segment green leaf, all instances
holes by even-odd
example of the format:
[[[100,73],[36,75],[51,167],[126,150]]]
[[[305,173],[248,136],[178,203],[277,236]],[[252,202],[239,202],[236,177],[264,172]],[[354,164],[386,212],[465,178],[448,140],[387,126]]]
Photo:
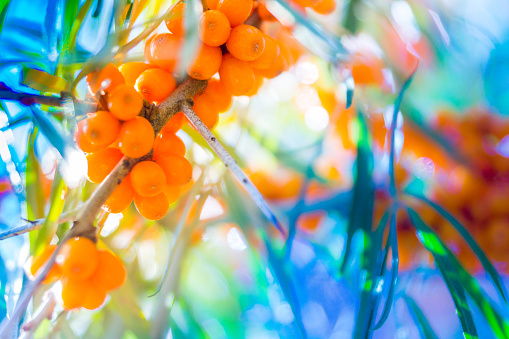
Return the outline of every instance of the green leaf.
[[[39,254],[51,241],[56,232],[59,218],[62,213],[64,207],[66,186],[61,176],[58,171],[56,171],[50,195],[50,208],[44,223],[38,233],[35,241],[34,250],[35,255]]]
[[[10,0],[0,0],[0,34],[1,32],[8,8],[9,3],[10,5]]]
[[[76,16],[76,4],[71,4],[68,10],[66,9],[65,17],[65,21],[68,26],[65,28],[71,27],[71,28],[67,37],[64,36],[64,44],[62,50],[63,53],[68,53],[73,51],[76,45],[76,39],[82,24],[94,1],[95,0],[86,0],[82,6]]]
[[[41,183],[41,173],[39,163],[35,156],[34,145],[37,132],[37,128],[34,128],[28,139],[28,146],[26,162],[25,179],[27,214],[27,218],[30,220],[35,220],[44,217],[44,195]],[[30,244],[30,249],[33,250],[34,248],[37,232],[32,232],[29,234]]]
[[[359,136],[357,150],[356,171],[351,210],[350,212],[345,250],[340,272],[344,272],[349,261],[353,236],[360,228],[366,234],[372,233],[372,222],[374,199],[374,184],[372,180],[373,160],[373,156],[370,143],[368,130],[365,122],[363,113],[358,110],[359,132]]]
[[[409,312],[413,319],[420,333],[422,338],[429,339],[438,339],[438,337],[435,333],[428,321],[425,315],[420,308],[413,298],[406,295],[402,297],[404,299],[407,305]]]
[[[452,253],[447,247],[436,235],[422,220],[414,210],[408,208],[407,210],[413,224],[418,232],[418,237],[420,241],[433,256],[438,267],[451,294],[463,331],[465,338],[478,338],[477,332],[470,307],[466,298],[465,290],[461,280],[459,279],[456,265],[454,263],[456,259]]]
[[[394,104],[392,119],[389,132],[390,134],[390,155],[389,166],[390,184],[389,191],[393,197],[397,194],[395,174],[395,133],[397,126],[397,119],[399,115],[400,108],[403,97],[404,94],[410,85],[415,75],[418,68],[418,63],[417,65],[405,82],[402,87]]]
[[[470,247],[481,263],[485,270],[491,278],[496,289],[501,299],[507,303],[508,301],[506,289],[499,274],[484,252],[477,243],[466,228],[451,214],[439,205],[419,194],[406,191],[407,194],[419,200],[424,202],[434,209],[450,223],[460,234]]]

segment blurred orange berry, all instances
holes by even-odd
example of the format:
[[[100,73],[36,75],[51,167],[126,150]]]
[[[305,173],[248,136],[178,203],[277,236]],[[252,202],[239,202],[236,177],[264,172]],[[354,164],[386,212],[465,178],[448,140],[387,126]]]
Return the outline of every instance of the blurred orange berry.
[[[138,158],[143,156],[150,152],[155,138],[153,127],[147,119],[138,116],[133,119],[127,121],[122,124],[119,134],[120,149],[123,154],[129,157]]]
[[[111,172],[115,167],[121,160],[123,156],[122,152],[116,148],[111,147],[104,149],[87,155],[88,169],[88,179],[92,182],[97,183],[101,183]]]

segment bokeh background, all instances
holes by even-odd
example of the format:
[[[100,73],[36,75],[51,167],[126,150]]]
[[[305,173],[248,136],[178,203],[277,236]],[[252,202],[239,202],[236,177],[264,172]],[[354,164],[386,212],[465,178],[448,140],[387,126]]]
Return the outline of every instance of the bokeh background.
[[[54,320],[44,320],[34,337],[83,338],[297,338],[351,338],[364,306],[361,296],[367,269],[361,257],[372,239],[369,231],[375,228],[390,205],[392,188],[425,196],[452,214],[474,238],[507,284],[509,233],[509,3],[501,0],[408,0],[338,1],[336,12],[327,16],[287,9],[284,0],[267,5],[279,19],[291,26],[294,36],[281,32],[293,64],[278,77],[265,81],[256,95],[237,98],[229,111],[222,115],[214,132],[255,183],[290,235],[287,240],[269,224],[195,130],[188,126],[179,132],[195,168],[192,182],[164,220],[148,222],[132,207],[123,214],[103,215],[102,242],[121,256],[128,270],[128,282],[111,296],[100,310],[63,313],[57,307]],[[83,176],[82,156],[72,148],[72,133],[77,117],[72,113],[2,99],[0,109],[0,229],[4,231],[48,214],[51,208],[66,212],[77,209],[95,187],[91,184],[71,186]],[[104,52],[118,28],[115,16],[122,1],[0,0],[0,81],[16,92],[37,94],[48,91],[30,75],[30,68],[74,77],[91,59],[109,58]],[[391,274],[391,260],[373,289],[379,297],[374,308],[376,319],[381,318],[390,286],[394,289],[394,302],[384,326],[368,334],[376,338],[423,338],[427,323],[439,338],[461,338],[463,333],[450,292],[429,252],[422,246],[414,224],[404,210],[398,211],[396,220],[399,272],[396,280]],[[403,201],[444,241],[466,269],[475,276],[504,318],[508,310],[470,246],[448,221],[420,199],[401,192]],[[24,234],[0,242],[0,316],[4,318],[11,312],[28,278],[23,267],[34,246],[34,236]],[[149,1],[132,25],[129,40],[171,5],[171,1]],[[480,338],[495,338],[491,324],[469,298]],[[398,95],[412,72],[416,71],[400,105],[392,144],[390,129]],[[73,51],[65,50],[64,36],[78,25]],[[127,60],[143,60],[142,43],[129,52]],[[34,298],[27,315],[41,302],[44,287]],[[392,184],[390,172],[390,152],[397,158]],[[366,183],[373,183],[373,196],[361,194]],[[85,96],[86,82],[78,84],[78,95]],[[60,224],[56,234],[62,234],[70,225]],[[84,14],[78,21],[72,19],[77,12]],[[324,37],[335,37],[326,44]]]

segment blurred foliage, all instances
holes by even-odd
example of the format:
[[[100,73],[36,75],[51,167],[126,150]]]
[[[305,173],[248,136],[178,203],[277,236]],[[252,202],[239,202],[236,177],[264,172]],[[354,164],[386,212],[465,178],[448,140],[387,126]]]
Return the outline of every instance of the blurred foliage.
[[[233,107],[221,117],[215,134],[248,174],[289,232],[285,239],[267,221],[193,128],[187,127],[178,132],[195,167],[194,181],[161,221],[149,223],[132,206],[122,214],[100,215],[103,226],[99,246],[110,248],[122,258],[128,270],[128,283],[110,295],[101,310],[65,312],[57,305],[53,319],[43,321],[33,337],[136,338],[160,337],[193,338],[344,338],[348,337],[509,338],[509,328],[506,290],[509,252],[509,173],[508,68],[508,5],[495,0],[482,2],[341,0],[336,11],[328,17],[305,11],[284,0],[266,2],[278,18],[288,18],[296,39],[281,34],[296,60],[288,71],[264,83],[256,96],[236,98]],[[83,77],[110,62],[143,61],[143,30],[162,21],[171,1],[117,0],[0,1],[0,72],[1,90],[59,98],[62,91],[70,91],[82,100],[88,92]],[[57,224],[61,214],[76,211],[96,187],[91,182],[71,189],[66,166],[72,168],[76,148],[71,137],[80,114],[70,100],[58,107],[0,100],[0,230],[4,232],[28,221],[46,217],[41,229],[3,241],[0,252],[0,317],[7,318],[28,278],[23,268],[29,254],[34,254],[68,230],[69,223]],[[187,6],[185,60],[196,51],[199,6]],[[48,287],[41,286],[25,316],[32,317]],[[154,30],[162,33],[164,24]]]

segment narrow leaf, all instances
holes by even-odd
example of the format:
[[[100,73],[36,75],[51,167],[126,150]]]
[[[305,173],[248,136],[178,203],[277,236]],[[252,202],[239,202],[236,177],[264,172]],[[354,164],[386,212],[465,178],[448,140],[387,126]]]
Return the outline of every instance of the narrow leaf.
[[[507,291],[501,277],[493,265],[484,252],[477,243],[475,239],[471,236],[469,232],[455,217],[442,207],[418,193],[406,192],[409,195],[419,200],[424,202],[434,209],[448,221],[460,234],[470,247],[481,263],[485,270],[491,278],[496,289],[501,299],[508,303]]]
[[[420,333],[422,338],[429,339],[438,339],[438,337],[435,333],[428,321],[425,315],[420,308],[413,298],[412,298],[404,294],[403,298],[407,305],[409,312],[413,319]]]
[[[409,208],[407,210],[413,224],[418,232],[418,237],[420,241],[433,256],[438,267],[450,292],[452,298],[462,327],[465,338],[478,338],[477,331],[473,320],[473,316],[465,294],[465,290],[457,274],[457,270],[453,263],[456,259],[452,253],[436,235],[422,220],[416,212]]]

